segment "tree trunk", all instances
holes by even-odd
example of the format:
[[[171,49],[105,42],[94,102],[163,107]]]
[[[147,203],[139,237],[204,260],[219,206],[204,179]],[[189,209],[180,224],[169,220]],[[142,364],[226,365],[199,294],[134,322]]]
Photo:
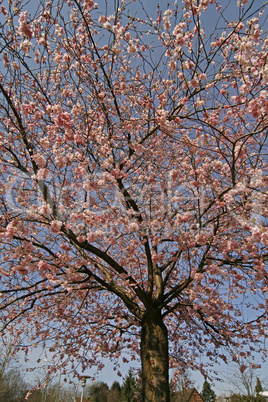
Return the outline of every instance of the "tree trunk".
[[[142,328],[141,335],[141,350],[142,372],[142,384],[143,402],[170,402],[169,379],[169,366],[168,343],[168,332],[162,318],[161,313],[158,309],[154,309],[145,313],[141,323]]]

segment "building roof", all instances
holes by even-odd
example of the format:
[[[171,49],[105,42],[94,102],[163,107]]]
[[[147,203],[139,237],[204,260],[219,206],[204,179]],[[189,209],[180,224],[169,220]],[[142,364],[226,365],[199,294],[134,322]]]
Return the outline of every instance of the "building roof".
[[[201,396],[197,391],[195,388],[191,388],[187,389],[184,389],[181,391],[175,393],[176,402],[203,402],[203,398]]]

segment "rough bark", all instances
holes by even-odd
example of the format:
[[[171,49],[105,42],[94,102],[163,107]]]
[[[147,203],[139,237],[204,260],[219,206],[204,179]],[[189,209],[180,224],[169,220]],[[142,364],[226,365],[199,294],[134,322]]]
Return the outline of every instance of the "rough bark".
[[[141,336],[141,350],[142,370],[143,402],[170,402],[169,379],[169,370],[168,347],[168,333],[160,312],[157,308],[156,310],[150,310],[145,314],[141,323],[142,327]]]

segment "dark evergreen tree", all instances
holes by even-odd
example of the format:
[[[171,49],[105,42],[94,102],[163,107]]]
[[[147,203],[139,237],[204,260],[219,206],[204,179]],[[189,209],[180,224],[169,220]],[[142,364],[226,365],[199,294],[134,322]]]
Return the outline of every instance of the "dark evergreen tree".
[[[263,390],[263,388],[260,380],[258,376],[257,378],[255,390],[256,394],[259,395]]]
[[[120,401],[121,391],[121,386],[118,381],[114,381],[108,393],[107,402],[111,402]]]
[[[121,390],[121,386],[119,382],[118,381],[114,381],[110,389],[113,390],[115,390],[119,392],[120,394]]]
[[[210,385],[207,380],[205,380],[203,386],[201,395],[204,401],[205,402],[215,402],[216,400],[216,395],[214,391],[212,390]]]
[[[89,387],[90,398],[90,402],[107,402],[107,398],[109,389],[108,385],[104,382],[96,382],[98,383],[91,384]]]
[[[133,373],[130,369],[127,376],[124,380],[121,390],[121,396],[120,401],[129,402],[136,402],[140,400],[141,390],[137,378],[134,377]]]

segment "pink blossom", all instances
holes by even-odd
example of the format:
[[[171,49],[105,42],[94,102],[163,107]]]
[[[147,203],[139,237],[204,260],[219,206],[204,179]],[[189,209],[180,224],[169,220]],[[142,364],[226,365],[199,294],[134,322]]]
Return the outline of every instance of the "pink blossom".
[[[243,373],[247,368],[248,367],[244,364],[242,365],[241,365],[239,369],[240,369],[241,373]]]
[[[198,79],[195,78],[191,80],[191,84],[193,88],[197,88],[199,86],[199,82]]]
[[[131,36],[130,32],[126,32],[125,35],[125,37],[126,41],[130,41],[131,40]]]
[[[55,221],[52,221],[50,225],[51,229],[51,232],[54,233],[59,233],[61,229],[62,225],[62,222],[57,220],[53,220]]]
[[[169,19],[167,15],[166,14],[163,18],[163,20],[166,30],[170,30],[171,28],[171,24]]]
[[[133,41],[130,41],[127,50],[130,54],[134,54],[136,53],[138,49],[136,45],[135,45]]]
[[[28,39],[25,39],[21,44],[20,46],[23,52],[25,52],[25,53],[30,51],[31,43]]]
[[[40,153],[38,153],[33,156],[33,158],[34,160],[38,166],[38,167],[43,168],[46,166],[46,160],[45,156]]]
[[[39,261],[38,264],[38,268],[40,271],[44,271],[48,270],[50,266],[49,265],[46,261]]]
[[[248,2],[250,0],[237,0],[237,4],[238,8],[240,6],[245,6]]]
[[[253,237],[254,241],[261,241],[261,237],[262,237],[260,228],[256,226],[251,229],[252,235],[252,239]],[[265,235],[264,238],[265,240]]]
[[[106,21],[103,25],[105,29],[110,30],[111,29],[111,25],[110,22]]]
[[[199,232],[195,237],[196,243],[200,245],[204,245],[206,244],[208,240],[207,235],[203,232]]]
[[[51,208],[47,202],[44,202],[41,207],[38,208],[38,212],[42,215],[48,216],[51,215],[52,211]]]
[[[92,0],[84,0],[83,7],[84,5],[85,10],[90,10],[88,11],[92,10],[92,9],[94,5],[94,1]]]
[[[268,231],[265,231],[261,236],[261,240],[262,244],[266,245],[267,247],[268,245]]]
[[[157,230],[161,227],[161,221],[159,220],[153,220],[151,223],[151,225],[152,229]]]
[[[199,282],[200,281],[204,278],[204,275],[201,273],[195,273],[193,276],[193,278],[194,280]]]
[[[5,7],[3,6],[1,6],[1,12],[2,12],[5,17],[8,13]]]
[[[9,224],[8,224],[6,228],[5,236],[8,238],[12,238],[15,234],[16,232],[15,227],[11,224],[13,223]]]
[[[61,155],[57,155],[55,158],[55,162],[57,166],[61,168],[65,166],[66,164],[66,159]]]
[[[90,243],[95,241],[96,240],[96,236],[94,232],[88,232],[87,235],[87,241]]]
[[[98,21],[100,22],[98,23],[102,23],[102,24],[106,22],[107,21],[107,17],[104,15],[102,15],[100,16]]]
[[[44,168],[40,169],[39,169],[37,174],[36,176],[37,180],[44,180],[48,177],[49,171],[48,169]]]
[[[46,44],[46,40],[44,35],[41,35],[37,40],[38,44],[41,46]]]
[[[136,221],[132,221],[128,226],[129,231],[133,233],[134,232],[138,231],[139,229],[139,225]]]
[[[26,10],[22,12],[21,11],[19,18],[19,32],[26,38],[31,39],[32,37],[32,31],[30,26],[27,20],[28,15]]]

